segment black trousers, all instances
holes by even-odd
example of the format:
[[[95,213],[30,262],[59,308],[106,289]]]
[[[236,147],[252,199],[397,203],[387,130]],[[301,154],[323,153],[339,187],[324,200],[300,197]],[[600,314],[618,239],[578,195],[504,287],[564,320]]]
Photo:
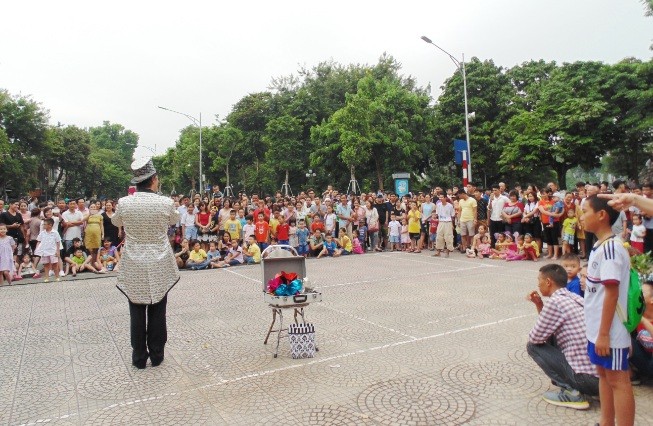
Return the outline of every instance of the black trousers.
[[[588,259],[594,244],[596,242],[596,238],[595,234],[585,231],[585,253]]]
[[[141,363],[145,361],[150,357],[162,360],[164,355],[164,349],[167,338],[166,316],[167,294],[159,303],[149,305],[135,304],[129,301],[130,317],[131,344],[133,349],[132,358],[133,363]]]
[[[503,233],[505,228],[504,223],[503,221],[498,221],[490,220],[489,223],[489,229],[491,240],[492,247],[495,247],[496,240],[495,235],[497,233]]]

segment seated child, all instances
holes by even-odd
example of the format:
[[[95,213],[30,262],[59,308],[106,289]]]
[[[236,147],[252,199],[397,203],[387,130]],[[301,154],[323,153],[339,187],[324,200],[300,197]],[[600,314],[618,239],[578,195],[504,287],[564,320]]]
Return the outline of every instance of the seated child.
[[[75,277],[78,272],[89,271],[96,273],[106,273],[106,271],[98,270],[92,265],[91,261],[92,257],[83,252],[82,248],[76,248],[73,254],[70,258],[71,265],[70,268],[72,272],[72,276]]]
[[[107,249],[103,245],[99,250],[97,266],[96,267],[100,270],[109,271],[113,271],[115,266],[116,259],[110,255]]]
[[[526,255],[524,249],[524,236],[520,235],[517,235],[517,238],[515,250],[508,249],[506,253],[506,261],[515,261],[522,260],[526,259]]]
[[[216,263],[220,262],[221,258],[221,254],[220,253],[217,249],[217,244],[215,241],[211,241],[210,243],[209,241],[209,249],[206,253],[207,255],[207,259],[209,263],[208,268],[214,268]]]
[[[341,255],[348,255],[352,253],[353,248],[353,244],[351,240],[347,234],[345,228],[340,228],[339,233],[339,239],[336,241],[338,246],[341,248]]]
[[[323,256],[326,255],[330,257],[336,257],[340,256],[340,250],[337,249],[337,245],[332,235],[328,233],[326,235],[326,239],[323,244],[323,248],[322,249],[317,257],[318,259]]]
[[[489,235],[485,234],[481,238],[479,243],[477,244],[476,249],[478,253],[478,257],[482,259],[483,258],[488,258],[492,255],[491,240]]]
[[[191,244],[193,248],[190,252],[189,257],[186,263],[186,268],[193,270],[197,270],[204,269],[208,267],[207,255],[205,251],[201,249],[201,245],[199,241],[195,240]],[[229,234],[225,232],[225,236]]]
[[[24,254],[22,258],[22,262],[20,264],[16,275],[14,279],[17,280],[24,278],[39,278],[40,274],[38,272],[34,267],[31,256],[28,254]]]
[[[532,234],[526,233],[524,236],[523,245],[523,249],[525,256],[526,260],[538,261],[539,253],[539,246],[537,242],[533,240]]]
[[[243,264],[244,260],[242,247],[240,247],[237,240],[232,240],[232,246],[227,256],[224,261],[225,266],[235,266]]]
[[[508,243],[506,240],[506,233],[496,233],[495,236],[496,242],[495,247],[492,251],[490,258],[495,259],[501,259],[505,258],[505,253],[507,248],[509,244],[512,244],[512,240]]]
[[[561,265],[565,270],[567,274],[567,284],[566,288],[571,292],[577,294],[582,297],[584,297],[584,292],[581,288],[579,273],[581,268],[580,258],[576,254],[570,253],[566,253],[561,256]]]
[[[259,247],[256,242],[256,240],[252,234],[248,239],[247,244],[243,251],[243,257],[244,263],[249,264],[257,264],[261,262],[261,252]]]

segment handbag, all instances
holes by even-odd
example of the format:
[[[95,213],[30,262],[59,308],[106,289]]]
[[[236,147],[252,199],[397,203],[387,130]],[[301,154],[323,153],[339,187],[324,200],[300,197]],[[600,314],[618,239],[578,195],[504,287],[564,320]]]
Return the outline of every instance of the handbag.
[[[313,324],[309,323],[305,323],[301,324],[290,324],[288,330],[291,352],[292,359],[311,358],[315,357],[316,347],[315,330]]]

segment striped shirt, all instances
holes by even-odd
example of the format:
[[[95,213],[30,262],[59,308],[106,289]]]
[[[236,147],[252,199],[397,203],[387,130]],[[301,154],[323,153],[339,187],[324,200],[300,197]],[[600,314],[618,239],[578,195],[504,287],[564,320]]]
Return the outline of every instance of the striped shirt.
[[[556,340],[556,345],[563,353],[567,361],[575,373],[581,373],[597,375],[595,368],[590,362],[587,352],[587,345],[585,325],[585,320],[583,314],[583,299],[565,288],[560,288],[554,292],[540,313],[537,322],[529,334],[529,342],[535,344],[543,344],[553,335]]]

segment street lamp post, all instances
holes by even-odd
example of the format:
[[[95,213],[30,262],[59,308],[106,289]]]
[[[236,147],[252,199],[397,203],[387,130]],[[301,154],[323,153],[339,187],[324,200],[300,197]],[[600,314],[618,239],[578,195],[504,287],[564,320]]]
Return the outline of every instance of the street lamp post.
[[[427,43],[432,45],[444,53],[450,58],[462,75],[463,80],[464,92],[465,123],[466,131],[466,137],[467,149],[469,158],[467,160],[467,176],[469,181],[472,181],[471,164],[471,154],[470,141],[469,124],[468,101],[467,92],[466,75],[464,53],[462,55],[462,62],[458,60],[448,52],[439,46],[432,42],[433,41],[424,35],[420,38]]]
[[[202,194],[203,190],[203,182],[202,159],[202,115],[200,111],[199,116],[199,120],[192,116],[178,111],[172,110],[158,105],[158,108],[171,112],[179,114],[184,116],[191,120],[193,123],[199,127],[199,193]]]

